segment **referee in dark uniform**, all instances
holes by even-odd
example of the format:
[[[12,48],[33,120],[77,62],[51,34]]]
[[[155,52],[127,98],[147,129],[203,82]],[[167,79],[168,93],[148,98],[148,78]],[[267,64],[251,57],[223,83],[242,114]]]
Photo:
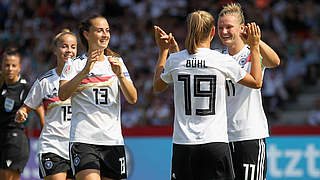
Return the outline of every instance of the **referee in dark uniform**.
[[[9,49],[3,53],[1,65],[2,71],[0,77],[0,180],[10,179],[15,180],[19,180],[21,174],[28,161],[30,149],[29,145],[29,141],[24,131],[25,127],[23,123],[16,123],[14,120],[16,111],[22,106],[30,88],[26,80],[20,76],[21,65],[20,64],[20,55],[16,49]]]

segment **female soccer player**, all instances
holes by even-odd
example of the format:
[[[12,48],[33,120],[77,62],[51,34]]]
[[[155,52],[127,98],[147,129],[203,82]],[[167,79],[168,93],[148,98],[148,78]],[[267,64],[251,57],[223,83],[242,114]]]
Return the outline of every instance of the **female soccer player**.
[[[236,178],[237,180],[252,179],[250,180],[266,179],[266,174],[267,162],[266,143],[265,138],[269,136],[267,119],[263,109],[261,94],[261,89],[254,89],[248,88],[239,84],[235,84],[230,81],[227,81],[227,101],[228,133],[233,162]],[[230,5],[225,5],[219,14],[218,23],[218,32],[220,40],[227,48],[222,52],[231,56],[244,70],[248,72],[252,71],[252,60],[251,45],[246,42],[245,33],[244,16],[240,4],[228,4]],[[277,54],[266,44],[260,40],[259,45],[262,57],[261,63],[263,72],[265,68],[277,67],[280,63],[280,60]]]
[[[39,139],[39,147],[38,156],[40,165],[39,170],[40,177],[49,180],[65,180],[66,177],[71,178],[73,177],[70,165],[69,150],[69,138],[71,114],[71,104],[69,99],[62,101],[58,98],[58,93],[60,76],[65,63],[68,59],[76,56],[77,52],[77,39],[74,33],[70,32],[68,29],[64,29],[63,31],[56,35],[53,41],[53,51],[57,58],[57,67],[49,71],[36,80],[23,105],[16,114],[16,122],[24,122],[31,110],[36,108],[43,104],[45,109],[45,123]]]
[[[252,60],[252,70],[250,74],[244,71],[230,56],[224,55],[217,51],[210,49],[210,43],[213,38],[215,33],[214,18],[208,12],[202,11],[196,11],[189,14],[187,20],[188,32],[185,42],[186,50],[171,54],[167,60],[168,51],[173,39],[171,34],[167,35],[157,27],[155,27],[155,34],[156,42],[160,50],[154,77],[154,90],[160,92],[165,90],[169,83],[173,83],[174,89],[175,116],[174,125],[172,166],[171,179],[186,180],[233,179],[234,176],[228,143],[226,105],[225,98],[225,86],[226,78],[230,78],[234,82],[238,82],[252,88],[260,88],[262,83],[262,76],[260,62],[259,42],[260,38],[260,28],[254,24],[250,24],[246,29],[248,32],[248,42],[251,46]]]
[[[72,96],[72,115],[70,137],[70,151],[72,167],[75,173],[76,179],[105,180],[126,178],[127,174],[126,163],[123,138],[121,130],[120,107],[120,88],[127,102],[133,104],[137,102],[137,92],[131,79],[127,69],[121,57],[108,48],[110,37],[110,28],[107,19],[100,15],[94,15],[89,17],[81,23],[79,33],[81,41],[87,51],[83,56],[68,60],[62,72],[60,81],[59,98],[64,100]]]

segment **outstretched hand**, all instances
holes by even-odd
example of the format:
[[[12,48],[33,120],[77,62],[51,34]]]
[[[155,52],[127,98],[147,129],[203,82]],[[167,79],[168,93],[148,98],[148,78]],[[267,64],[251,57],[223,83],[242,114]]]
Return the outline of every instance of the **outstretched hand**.
[[[176,43],[174,36],[170,32],[169,35],[163,30],[159,27],[158,26],[154,26],[155,34],[155,38],[157,46],[161,49],[169,49],[170,54],[171,53],[174,53],[179,51],[179,48],[177,42]]]
[[[155,38],[156,43],[159,48],[162,49],[169,49],[169,38],[170,34],[168,35],[160,28],[158,26],[154,26]]]

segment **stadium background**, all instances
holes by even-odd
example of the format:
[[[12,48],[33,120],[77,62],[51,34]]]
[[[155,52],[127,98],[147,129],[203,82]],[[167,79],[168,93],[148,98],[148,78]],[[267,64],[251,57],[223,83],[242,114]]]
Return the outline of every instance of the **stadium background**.
[[[7,46],[19,46],[23,54],[22,67],[22,73],[28,77],[32,83],[41,74],[55,66],[55,58],[52,52],[51,41],[55,34],[64,28],[68,28],[77,33],[77,26],[81,18],[92,12],[99,12],[107,18],[111,27],[110,48],[121,54],[127,66],[138,91],[139,99],[137,105],[129,105],[123,101],[122,118],[126,143],[131,156],[131,171],[129,179],[169,179],[171,151],[171,142],[170,137],[172,130],[173,111],[172,88],[165,94],[155,94],[152,90],[153,71],[156,61],[158,51],[154,42],[152,29],[153,25],[157,25],[174,34],[179,44],[183,49],[185,33],[185,18],[187,13],[196,9],[207,10],[216,16],[223,4],[235,1],[229,0],[96,0],[0,0],[0,55]],[[268,141],[269,164],[268,171],[268,179],[320,179],[320,143],[319,132],[320,107],[319,54],[320,42],[319,38],[320,16],[320,2],[315,0],[243,0],[238,2],[243,6],[247,22],[255,21],[262,28],[262,40],[268,43],[280,56],[281,64],[278,68],[266,70],[262,92],[264,105],[268,118],[272,137]],[[28,121],[27,133],[31,139],[31,150],[35,153],[40,123],[35,115],[31,115]],[[38,172],[37,163],[32,156],[22,179],[36,179]],[[217,36],[212,44],[212,48],[219,48],[221,45]],[[80,45],[79,54],[83,53]]]

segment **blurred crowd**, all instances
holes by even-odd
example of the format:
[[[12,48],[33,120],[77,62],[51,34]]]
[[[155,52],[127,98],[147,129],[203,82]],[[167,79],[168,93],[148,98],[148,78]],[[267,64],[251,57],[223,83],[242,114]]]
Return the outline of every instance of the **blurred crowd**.
[[[23,54],[22,67],[22,73],[28,76],[32,83],[38,76],[55,66],[55,58],[52,52],[51,42],[55,34],[65,27],[76,33],[78,29],[78,24],[82,18],[93,12],[100,13],[108,19],[111,29],[111,38],[109,46],[112,50],[120,54],[124,60],[138,91],[138,102],[135,106],[123,103],[122,114],[123,125],[129,127],[147,125],[170,125],[173,121],[173,96],[169,94],[154,94],[152,87],[153,72],[157,58],[158,51],[153,38],[153,25],[158,25],[168,32],[172,32],[179,44],[180,48],[184,49],[184,38],[186,34],[185,21],[187,13],[196,9],[208,10],[216,17],[222,5],[229,2],[237,2],[232,0],[102,0],[0,0],[0,55],[7,46],[19,46]],[[278,54],[281,60],[281,67],[265,70],[263,90],[263,101],[268,118],[273,120],[277,119],[277,115],[288,101],[296,101],[304,85],[312,86],[316,84],[320,70],[319,66],[320,62],[319,54],[320,46],[319,32],[320,24],[320,2],[315,0],[239,0],[243,8],[247,22],[255,21],[260,27],[262,31],[262,40],[271,46]],[[211,48],[221,48],[220,39],[216,36]],[[30,121],[31,127],[39,127],[38,122]],[[80,45],[79,55],[83,52]],[[171,86],[169,93],[173,93]]]

